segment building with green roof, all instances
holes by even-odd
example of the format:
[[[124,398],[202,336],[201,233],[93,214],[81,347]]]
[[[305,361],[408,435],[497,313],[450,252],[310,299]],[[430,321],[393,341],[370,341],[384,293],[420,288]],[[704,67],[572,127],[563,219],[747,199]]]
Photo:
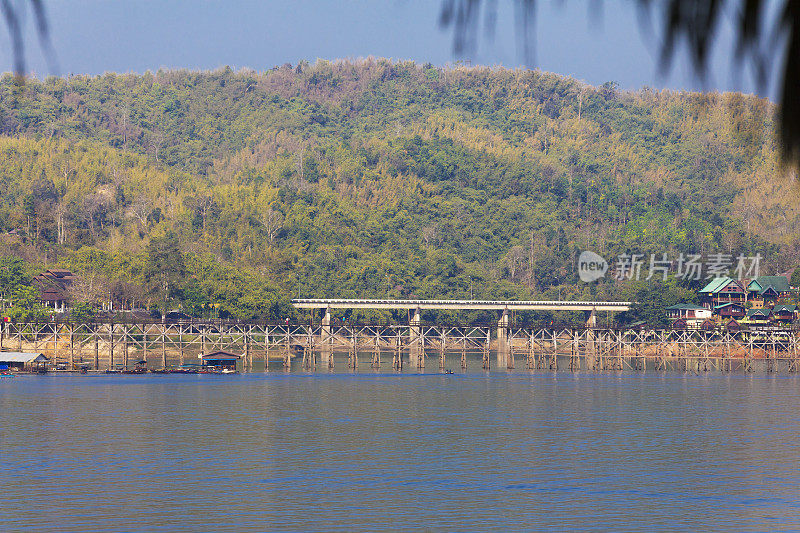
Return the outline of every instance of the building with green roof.
[[[773,307],[772,311],[774,320],[779,323],[784,324],[791,324],[797,318],[798,310],[797,305],[779,304]]]
[[[752,280],[747,286],[748,300],[752,302],[754,307],[760,308],[766,305],[773,304],[779,299],[788,297],[791,293],[791,289],[788,278],[785,276],[777,275],[779,276],[760,276]]]
[[[733,302],[728,302],[715,306],[712,310],[713,314],[716,316],[718,321],[732,318],[737,320],[746,316],[746,310],[743,303]]]
[[[699,293],[702,305],[708,309],[713,309],[723,304],[732,303],[742,304],[745,302],[747,293],[740,282],[730,277],[718,277],[710,281]]]
[[[748,323],[761,324],[766,323],[770,321],[772,317],[772,311],[767,308],[762,308],[760,309],[748,309],[746,317],[742,322]]]

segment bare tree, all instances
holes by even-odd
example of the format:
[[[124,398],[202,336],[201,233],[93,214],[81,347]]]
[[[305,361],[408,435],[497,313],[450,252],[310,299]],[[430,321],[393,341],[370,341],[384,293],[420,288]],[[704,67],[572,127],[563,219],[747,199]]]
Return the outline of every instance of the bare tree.
[[[421,236],[425,245],[425,246],[429,246],[432,241],[435,243],[438,237],[436,227],[432,226],[427,226],[421,229]]]
[[[509,278],[513,281],[517,276],[518,271],[524,262],[525,255],[523,247],[519,245],[514,245],[506,255],[505,263],[509,273]]]
[[[152,211],[150,199],[143,195],[139,195],[132,205],[130,211],[133,216],[140,224],[140,231],[146,232],[148,227],[148,217]]]
[[[142,288],[138,285],[123,281],[117,280],[111,284],[109,290],[112,307],[120,308],[124,310],[129,310],[136,307],[136,303],[144,301],[144,294]]]
[[[86,196],[83,201],[83,208],[80,213],[88,227],[93,238],[97,238],[96,224],[100,225],[101,231],[104,226],[104,220],[105,214],[111,202],[111,196],[105,191],[99,191],[99,192]]]
[[[154,158],[158,163],[159,159],[159,152],[165,141],[165,137],[163,133],[160,128],[157,128],[151,132],[148,137],[148,149],[153,155]]]
[[[272,245],[278,232],[283,228],[284,220],[284,216],[279,211],[273,210],[271,206],[264,212],[263,212],[260,218],[269,239],[270,244]]]
[[[304,166],[305,146],[301,146],[300,150],[296,153],[296,168],[297,172],[300,177],[301,183],[304,179]]]
[[[201,216],[203,232],[207,232],[207,222],[210,217],[219,212],[219,206],[212,196],[207,194],[199,194],[199,195],[187,198],[184,202],[187,207],[194,210],[197,216]]]
[[[55,206],[54,209],[54,213],[57,229],[57,241],[59,245],[65,244],[66,238],[65,225],[64,221],[67,210],[66,202],[62,197]]]
[[[107,289],[107,283],[94,273],[88,273],[75,279],[66,291],[73,302],[83,302],[93,304],[98,304],[105,300]]]

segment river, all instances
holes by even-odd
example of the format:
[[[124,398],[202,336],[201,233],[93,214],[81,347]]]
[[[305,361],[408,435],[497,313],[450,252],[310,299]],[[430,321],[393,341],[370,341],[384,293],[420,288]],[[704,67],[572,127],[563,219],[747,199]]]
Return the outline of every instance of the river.
[[[300,531],[723,530],[800,529],[800,376],[725,373],[691,374],[678,373],[458,372],[451,374],[339,372],[259,372],[234,375],[24,376],[0,379],[2,426],[0,430],[0,531]]]

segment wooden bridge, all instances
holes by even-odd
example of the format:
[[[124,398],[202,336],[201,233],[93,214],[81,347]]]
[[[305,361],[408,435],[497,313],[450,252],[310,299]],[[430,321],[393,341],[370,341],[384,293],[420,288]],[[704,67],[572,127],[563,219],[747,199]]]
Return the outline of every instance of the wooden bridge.
[[[263,324],[201,323],[168,324],[154,323],[120,323],[79,324],[45,323],[0,323],[0,349],[43,352],[66,368],[85,366],[98,370],[130,365],[143,359],[151,369],[195,361],[200,354],[221,349],[242,355],[244,369],[252,369],[254,361],[264,361],[264,368],[300,366],[305,370],[333,368],[335,358],[346,359],[349,368],[356,369],[366,358],[373,369],[431,368],[434,360],[439,369],[480,365],[483,369],[516,368],[555,370],[657,370],[726,371],[730,370],[799,371],[798,332],[794,330],[770,329],[742,331],[703,331],[566,327],[507,326],[496,330],[502,337],[495,336],[494,326],[466,326],[413,324],[402,325]]]

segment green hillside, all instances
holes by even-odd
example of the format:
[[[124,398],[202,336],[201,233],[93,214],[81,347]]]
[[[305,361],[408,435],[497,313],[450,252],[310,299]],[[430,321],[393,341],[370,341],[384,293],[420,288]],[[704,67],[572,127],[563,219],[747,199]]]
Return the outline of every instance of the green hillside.
[[[589,285],[578,282],[574,264],[581,250],[591,249],[610,259],[621,253],[763,254],[762,273],[794,267],[798,261],[798,197],[792,181],[778,174],[773,127],[774,108],[767,100],[741,95],[617,90],[612,82],[596,89],[565,77],[533,71],[478,68],[445,69],[373,59],[363,61],[288,65],[262,73],[226,69],[213,72],[172,71],[141,75],[72,76],[18,84],[11,75],[0,80],[0,255],[24,257],[30,270],[58,265],[72,269],[93,285],[74,297],[95,304],[103,300],[249,319],[285,317],[291,297],[548,298],[652,298],[666,304],[689,296],[699,282],[659,284],[605,281]]]

